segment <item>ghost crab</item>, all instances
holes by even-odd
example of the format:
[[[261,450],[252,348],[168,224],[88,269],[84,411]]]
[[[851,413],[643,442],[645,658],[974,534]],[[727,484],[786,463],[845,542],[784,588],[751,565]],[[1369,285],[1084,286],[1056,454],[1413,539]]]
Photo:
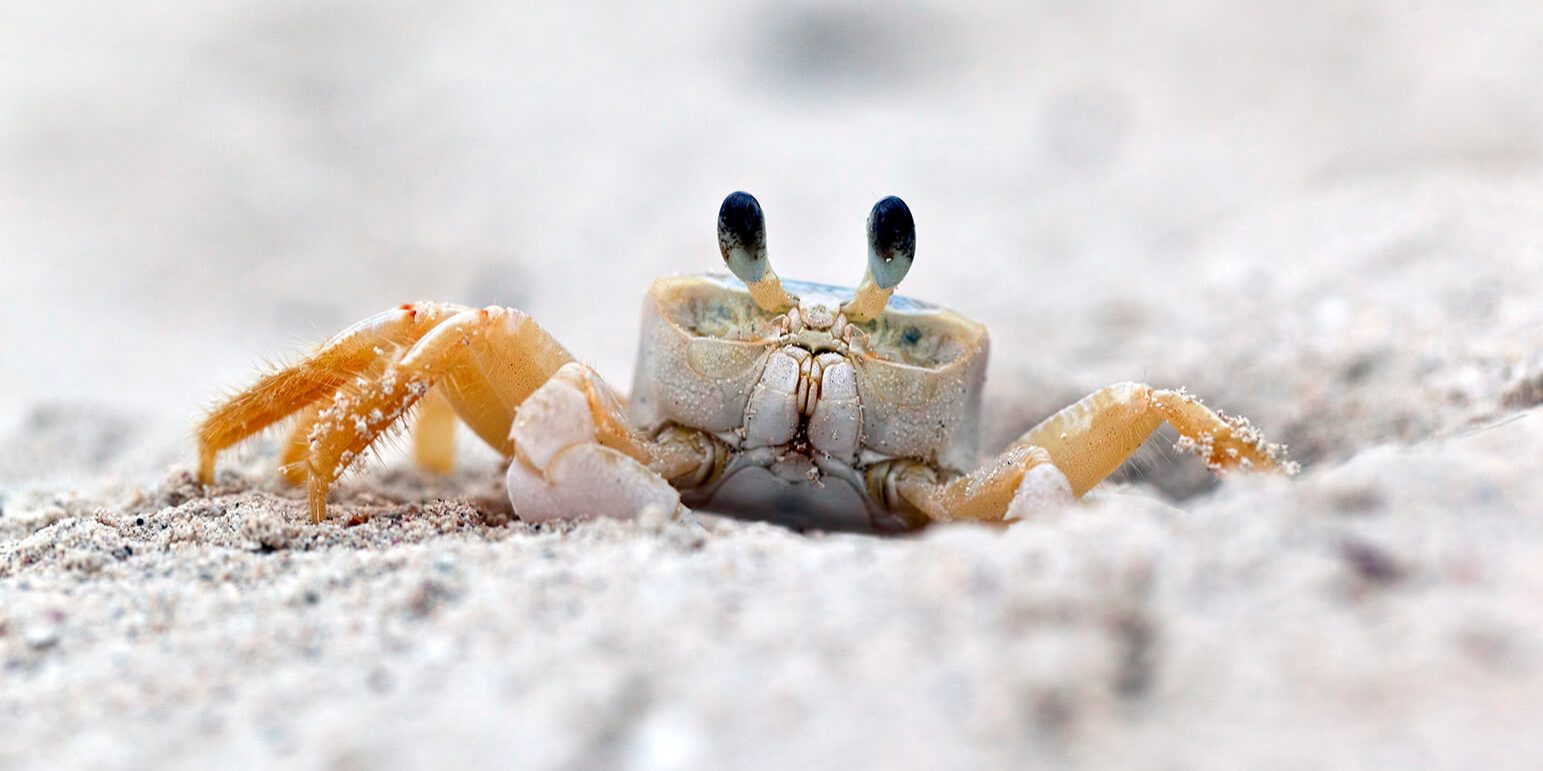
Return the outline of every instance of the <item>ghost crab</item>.
[[[591,516],[632,517],[653,506],[681,517],[691,506],[810,527],[899,531],[948,520],[1008,522],[1079,497],[1116,469],[1166,420],[1210,468],[1290,472],[1294,466],[1243,419],[1221,417],[1184,393],[1130,382],[1106,387],[1044,420],[984,465],[975,466],[975,433],[989,347],[984,326],[944,308],[892,295],[915,257],[915,225],[908,207],[895,196],[878,201],[868,217],[868,269],[856,290],[779,279],[769,265],[763,209],[751,195],[737,191],[726,198],[717,216],[721,256],[732,273],[659,278],[647,290],[633,396],[627,403],[529,317],[513,308],[414,303],[377,314],[343,331],[298,364],[271,374],[216,408],[199,428],[200,476],[208,484],[218,452],[289,416],[297,420],[281,453],[281,473],[291,483],[307,485],[312,520],[325,518],[329,487],[363,452],[416,408],[413,452],[420,465],[440,471],[451,467],[456,419],[509,459],[508,492],[517,515],[527,520]]]

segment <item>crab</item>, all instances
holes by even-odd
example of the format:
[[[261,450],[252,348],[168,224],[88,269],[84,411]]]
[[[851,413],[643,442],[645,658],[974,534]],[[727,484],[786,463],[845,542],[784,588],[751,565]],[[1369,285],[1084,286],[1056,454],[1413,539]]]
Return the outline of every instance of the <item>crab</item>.
[[[1105,387],[1043,420],[982,465],[976,459],[976,436],[989,347],[986,327],[951,310],[893,294],[915,259],[915,219],[904,201],[891,195],[875,204],[867,218],[868,268],[856,289],[779,279],[769,263],[764,212],[754,196],[735,191],[722,202],[717,221],[720,252],[729,272],[657,278],[646,291],[633,394],[627,401],[527,315],[516,309],[418,302],[387,310],[345,329],[297,364],[267,375],[212,410],[198,430],[200,478],[212,483],[218,453],[289,417],[295,422],[280,452],[280,473],[289,483],[305,486],[312,521],[325,519],[329,490],[379,439],[414,415],[413,453],[418,464],[440,473],[451,469],[457,420],[508,459],[506,488],[516,515],[527,521],[600,516],[631,518],[650,510],[685,519],[694,508],[783,523],[792,527],[897,532],[945,521],[1013,522],[1079,498],[1125,462],[1165,421],[1211,470],[1293,473],[1295,466],[1244,419],[1220,416],[1183,391],[1126,382]]]

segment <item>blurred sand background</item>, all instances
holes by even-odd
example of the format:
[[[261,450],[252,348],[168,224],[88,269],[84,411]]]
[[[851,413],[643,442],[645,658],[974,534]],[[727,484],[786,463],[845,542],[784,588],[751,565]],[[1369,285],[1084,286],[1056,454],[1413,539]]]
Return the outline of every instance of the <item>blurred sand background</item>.
[[[1198,767],[1531,768],[1543,762],[1543,416],[1543,7],[1527,2],[1156,3],[732,2],[655,8],[618,3],[16,2],[0,6],[0,766],[401,768],[443,763],[520,768]],[[639,296],[651,276],[716,267],[713,216],[725,192],[749,189],[766,206],[774,264],[783,276],[851,284],[863,271],[863,216],[879,196],[903,195],[919,220],[919,257],[902,291],[971,313],[994,332],[987,443],[993,447],[1095,387],[1127,378],[1186,387],[1291,445],[1307,471],[1297,481],[1212,480],[1160,438],[1090,504],[1003,532],[943,527],[911,540],[793,534],[770,526],[711,520],[707,536],[660,523],[528,527],[510,518],[485,450],[452,479],[427,478],[391,454],[343,487],[334,521],[312,528],[259,445],[233,459],[212,492],[188,484],[192,425],[213,396],[371,312],[417,298],[524,308],[619,386],[629,382]]]

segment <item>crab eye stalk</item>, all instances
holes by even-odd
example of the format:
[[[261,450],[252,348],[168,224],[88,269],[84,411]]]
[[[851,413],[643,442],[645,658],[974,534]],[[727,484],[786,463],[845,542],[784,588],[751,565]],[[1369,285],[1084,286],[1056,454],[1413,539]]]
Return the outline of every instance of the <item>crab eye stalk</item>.
[[[889,196],[875,204],[869,215],[867,226],[869,245],[869,269],[877,286],[883,289],[894,289],[907,273],[914,259],[916,243],[916,233],[914,219],[907,205],[899,197]]]
[[[854,297],[843,309],[849,320],[860,323],[874,319],[882,312],[894,290],[908,272],[914,260],[916,240],[915,222],[908,206],[899,197],[889,196],[876,203],[871,210],[867,221],[868,251],[868,267]]]
[[[766,311],[774,313],[786,310],[795,304],[783,288],[779,279],[771,268],[767,251],[765,217],[758,201],[750,194],[741,191],[732,193],[725,198],[720,208],[717,222],[720,251],[726,265],[732,273],[745,283],[757,305]]]
[[[734,192],[724,199],[718,214],[718,235],[720,250],[725,263],[735,275],[748,284],[760,280],[767,266],[766,231],[764,214],[757,200],[746,192]]]

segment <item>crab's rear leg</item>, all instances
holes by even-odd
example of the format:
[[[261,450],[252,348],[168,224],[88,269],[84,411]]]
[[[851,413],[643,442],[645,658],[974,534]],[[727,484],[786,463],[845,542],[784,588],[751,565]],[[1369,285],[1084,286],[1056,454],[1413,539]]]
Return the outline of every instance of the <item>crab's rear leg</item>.
[[[456,415],[454,407],[449,401],[442,387],[431,389],[419,402],[412,432],[412,458],[419,467],[438,474],[449,474],[454,468]]]
[[[332,393],[327,398],[318,399],[292,416],[293,423],[279,454],[278,467],[281,478],[291,486],[305,485],[309,475],[308,459],[310,444],[310,435],[320,418],[321,412],[330,404]],[[381,348],[377,359],[356,377],[356,382],[361,379],[366,380],[376,377],[405,351],[399,348],[388,351]],[[415,433],[415,459],[418,451],[417,437]]]
[[[297,486],[305,483],[309,472],[307,462],[309,451],[309,436],[317,422],[324,405],[323,401],[318,400],[304,408],[296,415],[295,422],[280,452],[278,463],[280,476],[288,485]]]
[[[921,526],[929,522],[963,520],[994,522],[1013,521],[1041,510],[1070,502],[1073,497],[1070,485],[1053,463],[1049,454],[1042,448],[1021,445],[1011,447],[996,458],[969,474],[941,482],[933,468],[911,461],[902,461],[883,469],[878,477],[870,480],[874,493],[890,510],[898,512],[913,526]]]
[[[918,463],[900,464],[887,469],[877,484],[884,484],[887,503],[912,506],[930,520],[1011,521],[1041,508],[1080,497],[1125,462],[1166,421],[1180,433],[1181,444],[1197,453],[1214,472],[1238,469],[1293,474],[1296,466],[1285,458],[1284,448],[1266,442],[1260,432],[1243,419],[1219,416],[1185,393],[1134,383],[1121,383],[1103,388],[1059,412],[1028,431],[998,457],[972,473],[946,482],[937,480],[936,473]]]
[[[440,390],[455,412],[474,432],[505,455],[510,454],[509,429],[518,405],[572,357],[528,316],[508,307],[463,311],[434,327],[380,374],[339,390],[329,407],[321,411],[309,436],[307,462],[310,513],[317,522],[325,516],[327,494],[332,483],[382,435],[396,425],[424,396]],[[429,416],[432,430],[443,430],[445,417],[431,402]]]
[[[197,432],[199,451],[199,477],[206,484],[212,482],[218,453],[286,418],[332,396],[354,378],[374,367],[405,345],[411,344],[436,324],[460,309],[455,306],[421,303],[398,307],[372,316],[344,330],[299,363],[269,374],[214,409],[204,420]],[[299,471],[285,474],[292,479]]]
[[[1261,432],[1243,418],[1220,416],[1183,391],[1155,389],[1145,384],[1128,382],[1107,386],[1053,415],[1025,433],[1015,444],[1042,447],[1066,476],[1075,495],[1080,497],[1118,468],[1165,422],[1173,426],[1181,437],[1180,445],[1195,452],[1211,470],[1219,473],[1237,469],[1288,474],[1295,472],[1297,466],[1286,458],[1284,447],[1266,442]]]
[[[454,468],[454,441],[457,418],[454,409],[439,387],[431,390],[419,401],[412,431],[412,458],[420,467],[437,474],[449,474]],[[311,432],[318,421],[325,402],[318,400],[294,415],[294,422],[280,452],[278,465],[281,477],[288,485],[297,486],[305,484],[309,473],[308,460]],[[382,360],[380,372],[389,362]]]

